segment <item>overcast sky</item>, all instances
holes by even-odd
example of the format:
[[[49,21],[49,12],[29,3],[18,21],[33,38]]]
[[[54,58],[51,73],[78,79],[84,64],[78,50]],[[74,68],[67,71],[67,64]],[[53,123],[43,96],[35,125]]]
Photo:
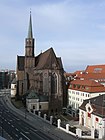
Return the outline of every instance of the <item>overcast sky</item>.
[[[105,64],[105,0],[2,0],[0,3],[0,48],[1,48],[0,53],[0,69],[16,69],[16,55],[24,55],[24,47],[25,49],[24,43],[28,33],[29,17],[30,9],[31,7],[32,15],[33,33],[36,40],[35,55],[38,55],[41,51],[43,52],[52,46],[57,56],[62,58],[63,63],[65,71],[70,72],[77,70],[81,70],[85,69],[87,65],[101,64]]]

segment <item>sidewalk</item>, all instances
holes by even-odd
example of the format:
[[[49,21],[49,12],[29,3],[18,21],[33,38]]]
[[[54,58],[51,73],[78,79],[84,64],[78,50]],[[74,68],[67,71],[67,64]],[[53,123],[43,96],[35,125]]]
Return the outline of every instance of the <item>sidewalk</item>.
[[[37,116],[33,114],[31,114],[27,112],[26,119],[25,118],[25,111],[26,110],[22,111],[14,107],[11,102],[9,97],[6,96],[5,100],[7,105],[8,105],[8,107],[12,109],[14,111],[20,115],[21,115],[22,119],[30,125],[36,128],[49,136],[51,136],[51,137],[55,139],[53,140],[68,140],[72,139],[70,140],[75,140],[75,137],[70,135],[71,134],[68,134],[63,131],[62,131],[56,127],[52,125],[51,125],[43,120],[44,119],[41,119]]]

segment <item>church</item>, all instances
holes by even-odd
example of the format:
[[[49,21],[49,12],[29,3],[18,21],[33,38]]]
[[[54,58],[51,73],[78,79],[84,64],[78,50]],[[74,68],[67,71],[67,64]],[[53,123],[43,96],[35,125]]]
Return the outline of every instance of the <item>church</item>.
[[[64,71],[61,58],[56,56],[55,52],[54,52],[53,48],[49,48],[49,49],[42,53],[42,52],[38,55],[36,57],[34,50],[35,50],[34,48],[35,40],[33,37],[32,26],[32,22],[31,13],[30,11],[29,27],[28,31],[28,35],[26,39],[25,40],[25,55],[23,56],[17,56],[17,90],[16,96],[17,94],[20,98],[21,97],[27,93],[27,91],[32,91],[32,90],[39,95],[43,95],[47,97],[48,97],[48,103],[49,103],[48,107],[48,111],[51,112],[60,112],[63,106],[63,96],[64,90],[63,92],[64,86]]]

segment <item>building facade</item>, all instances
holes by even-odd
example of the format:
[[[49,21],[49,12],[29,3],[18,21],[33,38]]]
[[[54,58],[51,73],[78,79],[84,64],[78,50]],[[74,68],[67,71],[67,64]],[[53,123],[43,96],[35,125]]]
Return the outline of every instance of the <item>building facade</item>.
[[[16,94],[16,79],[15,77],[11,83],[11,98],[15,98]]]
[[[17,73],[13,70],[9,70],[8,69],[4,70],[0,70],[0,89],[7,89],[11,88],[11,83],[14,78],[15,78],[16,74]]]
[[[31,91],[26,98],[26,106],[28,111],[31,112],[39,111],[43,112],[47,112],[48,110],[48,97],[44,95],[36,95],[38,94],[33,91]]]
[[[95,130],[100,131],[101,128],[101,131],[102,137],[105,137],[105,95],[100,95],[100,96],[92,98],[92,99],[85,100],[81,106],[79,108],[79,124],[86,127],[91,129],[92,128],[97,129]]]
[[[68,89],[68,108],[72,108],[72,112],[74,117],[76,113],[76,112],[84,101],[84,100],[93,98],[94,97],[104,94],[105,94],[105,89],[104,85],[101,84],[92,80],[83,80],[78,79],[71,81]]]
[[[28,32],[28,36],[25,40],[25,55],[23,56],[17,56],[17,95],[20,96],[24,95],[28,90],[34,90],[38,94],[42,94],[48,96],[49,106],[49,111],[52,112],[56,112],[60,111],[63,105],[63,87],[64,81],[63,83],[64,77],[64,72],[62,62],[60,57],[56,57],[56,55],[53,49],[54,48],[51,48],[42,53],[42,52],[38,55],[36,57],[34,50],[35,39],[33,38],[32,25],[31,14],[30,12],[29,28]]]
[[[75,75],[75,79],[79,79],[83,80],[81,79],[89,80],[93,80],[98,82],[104,85],[105,85],[105,64],[101,65],[91,65],[87,66],[85,70],[83,71],[79,71],[74,73]]]

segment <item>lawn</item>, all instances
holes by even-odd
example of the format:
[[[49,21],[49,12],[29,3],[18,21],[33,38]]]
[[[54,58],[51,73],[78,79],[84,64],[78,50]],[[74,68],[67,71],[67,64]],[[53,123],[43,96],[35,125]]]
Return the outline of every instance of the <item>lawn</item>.
[[[22,101],[20,100],[11,99],[12,104],[17,108],[20,109],[22,107],[24,107]]]

